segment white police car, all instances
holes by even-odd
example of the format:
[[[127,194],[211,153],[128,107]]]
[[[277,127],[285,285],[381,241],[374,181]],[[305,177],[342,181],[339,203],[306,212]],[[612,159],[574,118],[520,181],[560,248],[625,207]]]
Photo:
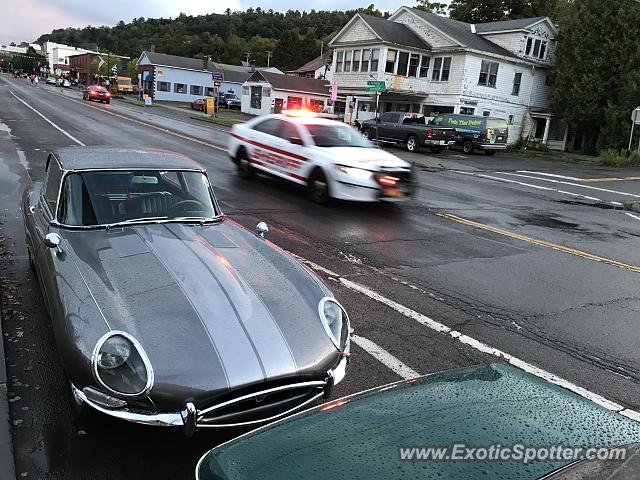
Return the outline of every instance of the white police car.
[[[330,197],[354,201],[403,200],[410,197],[412,190],[412,169],[409,163],[383,150],[377,148],[362,136],[358,131],[343,123],[305,112],[288,112],[259,117],[245,123],[234,125],[230,133],[228,153],[237,166],[241,177],[250,178],[255,171],[268,173],[307,187],[311,199],[319,203],[326,203]]]

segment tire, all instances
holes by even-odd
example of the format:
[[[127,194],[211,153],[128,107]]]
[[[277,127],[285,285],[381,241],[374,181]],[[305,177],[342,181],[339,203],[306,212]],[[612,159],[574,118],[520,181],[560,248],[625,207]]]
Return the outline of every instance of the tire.
[[[443,147],[439,146],[431,146],[430,149],[432,153],[437,154],[442,153],[443,149]]]
[[[110,100],[108,100],[104,103],[109,104],[110,104]]]
[[[237,161],[238,173],[241,178],[246,179],[251,179],[254,172],[251,166],[248,155],[245,149],[241,148],[237,155]]]
[[[473,153],[473,149],[474,150],[472,142],[467,140],[467,141],[464,142],[462,146],[463,147],[463,151],[465,154],[469,154]]]
[[[329,204],[330,196],[328,181],[324,173],[320,170],[316,170],[311,176],[307,184],[308,194],[311,201],[323,205]]]
[[[418,141],[418,138],[414,135],[410,135],[406,140],[405,145],[405,149],[409,152],[414,152],[414,153],[419,151],[420,145]]]
[[[491,156],[495,155],[496,151],[494,150],[485,150],[485,153],[490,156]]]
[[[371,130],[367,128],[366,128],[361,131],[362,135],[368,140],[372,140]]]

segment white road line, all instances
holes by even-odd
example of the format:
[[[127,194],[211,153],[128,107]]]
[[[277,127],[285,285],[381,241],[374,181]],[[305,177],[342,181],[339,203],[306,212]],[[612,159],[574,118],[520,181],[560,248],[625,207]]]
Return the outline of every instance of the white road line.
[[[625,216],[626,215],[633,218],[637,220],[640,220],[640,216],[635,215],[628,212],[625,212]]]
[[[572,192],[561,190],[554,188],[546,187],[527,183],[484,174],[480,174],[469,172],[455,171],[458,173],[486,178],[495,180],[507,183],[512,183],[524,186],[542,190],[550,191],[554,191],[559,193],[582,198],[587,199],[593,201],[603,202],[604,201],[598,198]]]
[[[409,379],[421,376],[420,374],[406,365],[387,351],[372,341],[360,336],[353,334],[351,339],[354,343],[371,355],[384,365],[404,379]]]
[[[85,144],[67,132],[30,105],[11,91],[9,92],[17,99],[47,122],[56,129],[65,135],[80,146],[87,146]]]
[[[539,175],[551,177],[556,178],[560,178],[566,180],[576,181],[580,181],[584,179],[581,178],[561,175],[542,172],[534,171],[520,170],[522,171],[518,171],[518,173],[523,173]]]
[[[542,178],[534,176],[515,173],[509,172],[498,172],[496,173],[507,175],[520,177],[534,179],[541,181],[552,182],[552,183],[568,185],[577,187],[610,193],[613,193],[619,195],[628,196],[636,198],[640,198],[640,195],[608,189],[587,185],[579,184],[571,182],[567,182],[548,178]]]
[[[311,268],[325,273],[335,278],[345,287],[358,292],[402,314],[439,333],[447,335],[454,340],[483,353],[497,357],[522,370],[575,393],[605,408],[619,413],[634,420],[640,421],[640,412],[626,408],[619,404],[591,391],[577,385],[554,374],[522,360],[512,355],[459,332],[418,312],[385,297],[365,286],[343,277],[336,273],[315,263],[294,254],[297,259]],[[384,359],[393,363],[400,361],[391,356]],[[377,358],[373,353],[369,352]]]

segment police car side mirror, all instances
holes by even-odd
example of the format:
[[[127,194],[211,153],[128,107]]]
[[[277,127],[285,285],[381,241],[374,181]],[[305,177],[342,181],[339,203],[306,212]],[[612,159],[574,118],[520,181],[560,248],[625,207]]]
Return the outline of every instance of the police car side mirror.
[[[292,136],[289,140],[290,143],[296,145],[304,145],[302,139],[294,136],[293,138]]]

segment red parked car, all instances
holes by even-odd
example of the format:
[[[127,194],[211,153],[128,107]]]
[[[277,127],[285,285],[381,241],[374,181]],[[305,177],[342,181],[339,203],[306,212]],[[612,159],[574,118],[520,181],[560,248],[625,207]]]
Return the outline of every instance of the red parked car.
[[[205,111],[205,106],[206,104],[205,99],[201,98],[202,99],[197,99],[191,102],[191,108],[196,110]]]
[[[111,99],[111,93],[105,88],[101,86],[97,85],[93,85],[84,88],[83,91],[83,100],[95,100],[109,104]]]

